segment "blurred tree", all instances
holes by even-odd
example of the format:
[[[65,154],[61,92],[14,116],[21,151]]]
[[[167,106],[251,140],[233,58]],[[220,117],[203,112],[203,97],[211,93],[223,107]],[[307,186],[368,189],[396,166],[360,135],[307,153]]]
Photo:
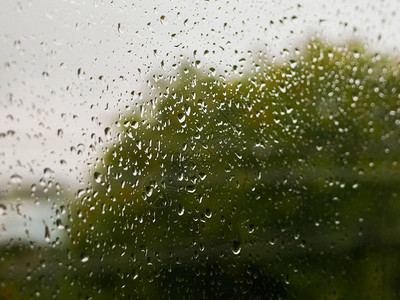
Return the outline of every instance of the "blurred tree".
[[[400,232],[399,176],[400,138],[399,123],[400,80],[397,61],[379,54],[368,53],[359,44],[329,45],[316,40],[312,40],[287,61],[272,64],[266,59],[256,62],[250,71],[234,79],[217,78],[188,64],[181,67],[178,73],[166,76],[154,84],[154,98],[137,104],[133,110],[119,118],[120,129],[111,145],[106,146],[96,161],[92,182],[73,209],[71,234],[73,255],[80,256],[83,264],[78,267],[81,287],[105,297],[133,295],[154,298],[233,298],[330,297],[335,298],[398,297],[399,249],[397,238]]]

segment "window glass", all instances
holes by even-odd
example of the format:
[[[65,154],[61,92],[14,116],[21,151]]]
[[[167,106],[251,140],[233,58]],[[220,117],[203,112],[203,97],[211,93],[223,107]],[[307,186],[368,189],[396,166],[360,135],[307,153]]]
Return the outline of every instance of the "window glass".
[[[44,298],[88,299],[273,298],[398,298],[400,213],[400,118],[399,3],[395,1],[194,1],[43,1],[1,2],[0,121],[0,299]]]

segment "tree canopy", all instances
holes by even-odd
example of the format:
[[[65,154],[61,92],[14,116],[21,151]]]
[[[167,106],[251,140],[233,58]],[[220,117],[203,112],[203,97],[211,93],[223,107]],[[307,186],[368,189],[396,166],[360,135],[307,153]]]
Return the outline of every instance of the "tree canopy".
[[[167,75],[155,84],[154,98],[137,104],[132,111],[119,116],[120,129],[113,143],[98,158],[91,183],[75,211],[72,234],[74,249],[91,258],[86,266],[88,271],[102,264],[102,272],[94,272],[92,281],[94,289],[123,286],[128,294],[174,297],[178,296],[197,297],[269,296],[282,297],[299,295],[317,297],[367,296],[373,291],[379,295],[397,295],[398,249],[396,238],[399,233],[399,166],[399,68],[395,60],[377,53],[369,53],[358,44],[332,45],[312,40],[287,61],[273,64],[266,59],[258,61],[251,70],[232,80],[214,76],[189,64],[182,65],[177,74]]]

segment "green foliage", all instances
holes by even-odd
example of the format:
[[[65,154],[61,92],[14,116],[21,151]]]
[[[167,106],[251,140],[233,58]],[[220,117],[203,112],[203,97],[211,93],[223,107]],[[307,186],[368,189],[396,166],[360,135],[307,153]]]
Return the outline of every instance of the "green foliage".
[[[80,276],[89,280],[82,285],[103,296],[128,295],[159,297],[217,298],[292,297],[330,298],[398,297],[397,281],[399,255],[397,239],[399,232],[399,168],[397,160],[400,154],[399,107],[399,69],[395,61],[381,55],[368,53],[360,45],[334,46],[312,40],[288,61],[273,65],[266,59],[239,78],[232,79],[216,78],[189,65],[182,66],[178,73],[156,83],[153,99],[136,105],[133,111],[119,118],[120,129],[113,142],[98,158],[91,185],[74,209],[72,228],[72,255],[90,258],[80,268]]]

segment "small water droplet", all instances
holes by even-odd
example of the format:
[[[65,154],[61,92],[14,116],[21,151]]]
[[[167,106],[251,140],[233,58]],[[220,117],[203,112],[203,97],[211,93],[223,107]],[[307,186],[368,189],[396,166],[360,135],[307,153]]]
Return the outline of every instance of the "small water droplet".
[[[101,183],[102,179],[102,174],[98,172],[94,172],[94,178],[96,183]]]
[[[153,193],[154,189],[152,185],[148,185],[150,186],[146,186],[146,195],[147,197],[151,197]]]
[[[45,227],[45,240],[46,242],[50,242],[51,238],[50,240],[50,231],[48,226],[46,224]]]
[[[183,113],[179,113],[177,117],[178,117],[179,124],[180,122],[181,124],[185,122],[186,118],[186,115]]]
[[[109,127],[106,127],[104,131],[106,136],[108,136],[110,134],[111,130]]]
[[[7,209],[7,208],[4,204],[0,204],[0,215],[4,215]]]
[[[133,121],[132,123],[132,127],[133,129],[137,129],[139,125],[140,124],[136,121]]]
[[[16,173],[10,177],[10,182],[13,184],[21,184],[22,182],[22,176]]]
[[[183,215],[185,211],[184,207],[183,206],[179,204],[178,213],[179,216],[183,216]]]
[[[133,280],[136,280],[139,276],[138,272],[136,270],[133,275]]]
[[[235,255],[239,255],[241,251],[241,242],[239,241],[235,241],[233,242],[232,253]]]
[[[248,231],[250,234],[254,232],[255,228],[254,229],[254,224],[250,224],[248,230]]]
[[[53,170],[49,168],[45,168],[44,171],[45,178],[46,177],[52,176],[50,175],[52,174],[55,172]]]
[[[84,189],[79,189],[77,192],[77,197],[81,198],[82,197],[86,194],[86,190]]]
[[[57,228],[61,230],[62,229],[64,229],[64,225],[62,223],[61,219],[57,219],[56,222]]]
[[[194,185],[191,185],[187,186],[187,192],[189,193],[193,193],[197,190],[196,189]]]

